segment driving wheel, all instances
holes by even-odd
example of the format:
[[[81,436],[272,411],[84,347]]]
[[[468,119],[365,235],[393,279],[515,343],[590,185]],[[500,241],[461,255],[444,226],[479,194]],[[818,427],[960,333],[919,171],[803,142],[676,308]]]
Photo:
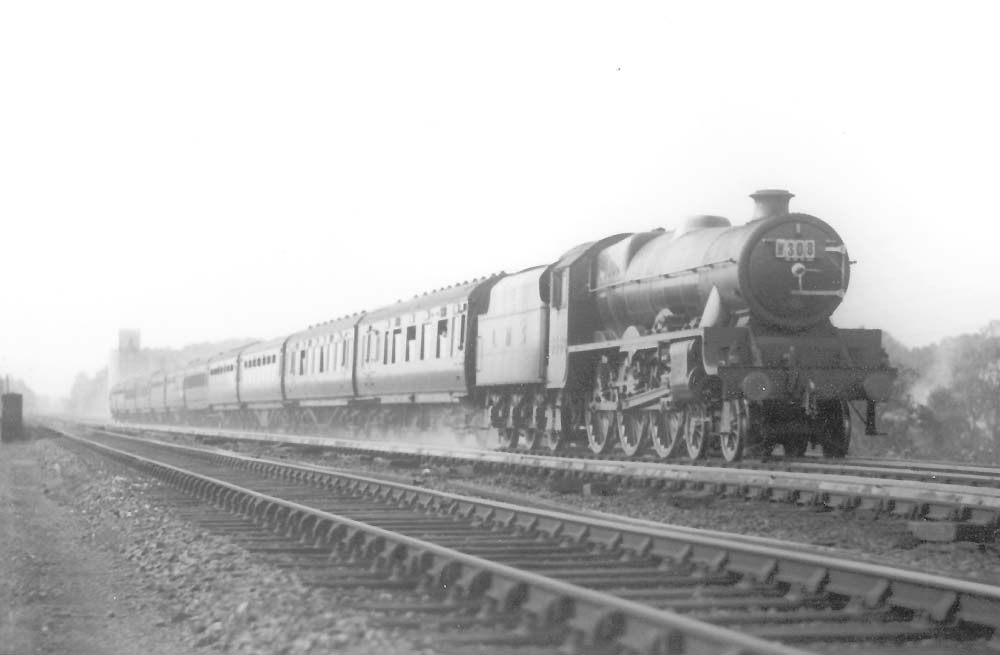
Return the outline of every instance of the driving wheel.
[[[734,462],[742,459],[746,444],[749,427],[749,414],[746,401],[742,399],[733,399],[723,402],[720,430],[720,446],[723,457],[728,462]]]
[[[682,437],[684,421],[682,412],[674,410],[650,412],[648,427],[650,442],[655,453],[661,458],[665,459],[673,456]]]
[[[684,425],[684,439],[689,458],[693,461],[701,460],[707,451],[709,426],[710,420],[709,415],[705,407],[701,405],[693,405],[686,411]]]
[[[610,411],[598,411],[586,410],[586,427],[589,447],[592,452],[598,455],[608,454],[615,443],[615,413]]]
[[[625,411],[617,413],[617,419],[620,447],[626,456],[633,457],[645,450],[648,420],[648,412]]]

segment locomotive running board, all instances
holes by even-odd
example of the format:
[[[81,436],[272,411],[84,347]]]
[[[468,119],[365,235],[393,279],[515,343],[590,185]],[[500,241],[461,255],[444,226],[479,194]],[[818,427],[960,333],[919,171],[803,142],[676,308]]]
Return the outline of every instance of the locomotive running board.
[[[689,339],[703,335],[703,330],[699,328],[693,329],[653,333],[639,337],[581,344],[569,346],[567,350],[571,353],[610,349],[617,348],[621,350],[639,349],[652,347],[662,342],[670,342]]]

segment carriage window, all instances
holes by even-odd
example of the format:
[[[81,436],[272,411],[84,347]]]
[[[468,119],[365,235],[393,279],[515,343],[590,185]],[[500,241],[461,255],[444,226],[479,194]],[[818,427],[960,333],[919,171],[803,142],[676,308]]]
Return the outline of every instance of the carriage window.
[[[402,353],[402,328],[397,328],[392,331],[392,352],[391,359],[392,363],[396,363],[397,361],[401,361]]]
[[[405,358],[408,362],[416,359],[416,341],[417,337],[416,326],[408,326],[406,329],[406,335]]]
[[[347,338],[343,343],[342,353],[341,357],[342,357],[341,363],[343,368],[347,368],[350,357],[351,348],[353,343],[353,338]]]
[[[462,314],[460,317],[460,324],[458,338],[458,351],[463,351],[465,344],[466,322],[466,315]]]
[[[563,282],[565,269],[552,272],[551,291],[551,302],[553,307],[560,308],[563,306]]]
[[[420,359],[423,360],[426,358],[426,348],[427,334],[429,330],[429,325],[424,323],[421,327],[420,352]]]
[[[307,354],[306,350],[299,351],[299,375],[305,375],[306,367],[306,362]]]
[[[383,356],[383,364],[388,364],[389,362],[390,345],[391,331],[387,331],[385,334]]]
[[[183,385],[184,389],[195,387],[201,387],[206,385],[206,377],[204,373],[203,373],[186,376],[183,381]],[[134,389],[126,391],[126,396],[134,395]]]
[[[319,366],[319,373],[323,373],[325,368],[326,346],[321,346],[318,351],[319,358],[318,368]]]
[[[440,319],[437,324],[437,333],[436,356],[437,358],[441,358],[443,354],[445,354],[448,342],[448,319]]]

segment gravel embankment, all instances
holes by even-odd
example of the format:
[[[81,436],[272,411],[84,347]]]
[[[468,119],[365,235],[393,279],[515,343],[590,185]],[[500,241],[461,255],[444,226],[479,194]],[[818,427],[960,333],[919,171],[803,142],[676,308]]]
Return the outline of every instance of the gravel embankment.
[[[52,497],[73,509],[89,527],[94,544],[130,561],[135,570],[134,584],[153,593],[160,618],[155,627],[179,629],[194,648],[232,653],[306,655],[331,652],[365,654],[434,652],[427,643],[411,643],[399,635],[373,627],[370,616],[352,609],[352,603],[386,598],[378,592],[340,593],[304,586],[296,574],[258,561],[252,555],[223,536],[211,534],[177,518],[172,511],[163,508],[163,499],[177,496],[174,491],[89,453],[61,448],[56,440],[37,442]]]

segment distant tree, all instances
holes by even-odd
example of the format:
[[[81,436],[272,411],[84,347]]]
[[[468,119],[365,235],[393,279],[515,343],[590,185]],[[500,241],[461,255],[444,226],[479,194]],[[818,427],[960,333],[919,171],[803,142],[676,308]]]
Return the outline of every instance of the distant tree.
[[[960,457],[969,450],[974,436],[964,403],[951,389],[937,388],[930,393],[926,407],[921,406],[921,426],[929,440],[928,446],[931,454],[949,457]]]
[[[103,368],[91,377],[84,373],[79,373],[76,377],[72,386],[69,399],[66,408],[68,413],[76,416],[91,417],[104,417],[108,416],[107,369]]]
[[[972,429],[980,434],[983,447],[992,451],[1000,448],[1000,322],[993,322],[977,335],[965,335],[960,341],[954,357],[952,371],[953,380],[952,390],[960,399],[966,410],[966,414]]]

